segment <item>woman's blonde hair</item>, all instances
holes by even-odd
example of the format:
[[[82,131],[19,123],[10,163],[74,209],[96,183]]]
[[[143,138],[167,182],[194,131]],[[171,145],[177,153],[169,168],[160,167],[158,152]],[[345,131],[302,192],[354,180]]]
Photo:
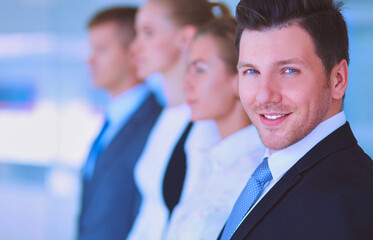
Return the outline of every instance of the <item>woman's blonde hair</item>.
[[[196,38],[203,36],[211,36],[215,39],[218,44],[220,51],[220,56],[224,61],[226,63],[227,69],[233,73],[237,73],[238,54],[235,47],[235,39],[237,27],[237,21],[232,17],[222,17],[213,20],[204,25],[200,27],[195,37]]]
[[[218,2],[211,2],[207,0],[148,0],[154,2],[158,2],[164,4],[169,7],[171,12],[171,16],[175,21],[177,23],[182,26],[187,25],[191,25],[199,27],[216,18],[222,17],[226,17],[231,16],[230,10],[225,4]]]

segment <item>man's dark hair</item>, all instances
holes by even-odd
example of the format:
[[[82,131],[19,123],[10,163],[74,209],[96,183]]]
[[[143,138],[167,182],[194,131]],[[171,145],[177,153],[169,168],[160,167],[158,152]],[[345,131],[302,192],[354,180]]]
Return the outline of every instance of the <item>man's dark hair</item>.
[[[238,22],[238,28],[236,36],[236,46],[239,50],[240,39],[244,30],[253,30],[262,31],[273,28],[280,28],[292,24],[297,24],[310,34],[313,40],[317,54],[321,59],[325,69],[325,73],[329,76],[333,67],[344,58],[349,64],[349,43],[346,23],[343,16],[340,11],[343,3],[336,3],[332,0],[241,0],[236,9],[236,14]]]
[[[90,20],[88,24],[88,28],[90,29],[98,25],[110,22],[116,23],[120,32],[121,37],[125,46],[128,47],[135,37],[135,26],[134,28],[135,21],[135,17],[137,12],[137,8],[131,7],[114,7],[99,12]]]

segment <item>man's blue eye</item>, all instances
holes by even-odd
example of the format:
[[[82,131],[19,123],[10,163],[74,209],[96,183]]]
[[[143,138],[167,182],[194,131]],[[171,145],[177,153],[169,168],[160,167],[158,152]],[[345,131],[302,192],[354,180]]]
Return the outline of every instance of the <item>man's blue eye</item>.
[[[203,67],[195,66],[197,65],[192,65],[190,68],[190,72],[192,72],[196,74],[202,74],[206,71],[205,70]]]
[[[290,69],[286,69],[285,72],[286,73],[296,73],[297,71],[297,70],[289,68]]]
[[[145,32],[144,32],[146,36],[152,36],[153,34],[154,33],[150,30],[145,30]]]
[[[247,73],[252,74],[258,73],[258,71],[253,69],[250,69],[246,71]]]

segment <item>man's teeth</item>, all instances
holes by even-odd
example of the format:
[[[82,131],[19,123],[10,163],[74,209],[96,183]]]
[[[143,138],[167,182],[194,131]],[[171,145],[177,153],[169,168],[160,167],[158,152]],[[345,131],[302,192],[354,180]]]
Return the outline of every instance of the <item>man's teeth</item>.
[[[264,117],[271,120],[275,120],[281,117],[284,117],[286,115],[264,115]]]

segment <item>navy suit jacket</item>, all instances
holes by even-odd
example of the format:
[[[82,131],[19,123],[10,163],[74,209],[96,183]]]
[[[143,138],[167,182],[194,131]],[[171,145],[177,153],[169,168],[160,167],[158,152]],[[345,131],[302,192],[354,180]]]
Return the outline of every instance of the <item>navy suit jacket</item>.
[[[348,123],[346,123],[319,143],[297,162],[262,199],[237,229],[231,239],[236,240],[336,240],[373,240],[373,162],[358,145]]]
[[[91,180],[87,182],[83,180],[83,188],[81,210],[79,221],[79,227],[78,240],[124,240],[128,234],[137,215],[141,201],[141,197],[134,181],[134,167],[143,150],[146,141],[153,126],[161,111],[161,107],[156,101],[153,95],[150,95],[117,134],[97,159],[95,169]]]

